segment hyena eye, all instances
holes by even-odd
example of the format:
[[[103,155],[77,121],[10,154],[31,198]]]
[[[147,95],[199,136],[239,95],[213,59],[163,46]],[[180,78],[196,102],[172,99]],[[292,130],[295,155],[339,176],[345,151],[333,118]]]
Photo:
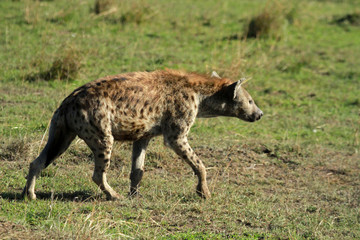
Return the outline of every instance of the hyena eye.
[[[249,104],[253,104],[253,100],[249,100]]]

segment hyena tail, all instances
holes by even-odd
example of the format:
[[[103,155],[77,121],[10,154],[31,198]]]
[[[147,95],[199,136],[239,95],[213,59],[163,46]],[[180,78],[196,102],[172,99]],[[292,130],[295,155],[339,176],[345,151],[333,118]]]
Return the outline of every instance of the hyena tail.
[[[35,181],[40,172],[44,169],[49,165],[67,149],[76,136],[76,134],[68,128],[65,117],[65,114],[59,114],[58,110],[54,115],[51,121],[48,140],[46,145],[40,154],[30,165],[29,173],[27,177],[27,182],[25,186],[24,190],[22,194],[23,196],[27,195],[31,199],[36,199],[36,196],[34,192],[35,188]]]

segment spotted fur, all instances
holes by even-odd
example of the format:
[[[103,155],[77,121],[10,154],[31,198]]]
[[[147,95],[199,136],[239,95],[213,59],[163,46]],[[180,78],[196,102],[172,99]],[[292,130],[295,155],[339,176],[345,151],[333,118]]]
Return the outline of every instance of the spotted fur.
[[[39,156],[31,163],[26,185],[23,194],[32,199],[37,198],[34,192],[36,176],[65,151],[76,136],[84,140],[94,154],[95,167],[92,179],[106,195],[108,199],[117,199],[121,197],[108,185],[106,178],[106,173],[109,167],[113,141],[133,141],[132,166],[130,177],[131,181],[130,196],[138,194],[138,187],[143,175],[145,154],[150,139],[159,135],[163,135],[165,144],[169,146],[183,159],[190,165],[198,178],[197,192],[201,197],[208,198],[210,194],[206,181],[206,173],[204,165],[191,148],[187,140],[188,133],[196,117],[205,117],[226,116],[237,117],[246,121],[254,121],[260,119],[262,115],[261,110],[256,106],[251,97],[241,86],[240,81],[234,83],[227,78],[212,77],[172,70],[144,72],[128,73],[105,77],[86,84],[73,91],[62,103],[53,116],[51,123],[48,142]]]

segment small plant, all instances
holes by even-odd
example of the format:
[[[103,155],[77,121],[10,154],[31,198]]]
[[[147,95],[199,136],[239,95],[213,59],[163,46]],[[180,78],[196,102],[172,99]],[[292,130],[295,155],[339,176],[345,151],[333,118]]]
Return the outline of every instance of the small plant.
[[[39,1],[27,1],[25,5],[24,19],[27,24],[35,24],[40,21],[39,14],[39,8],[40,4]]]
[[[293,20],[296,10],[294,8],[287,12],[284,6],[277,2],[273,2],[266,5],[262,12],[256,16],[250,19],[245,29],[244,37],[249,38],[280,37],[283,25],[287,18],[291,22],[295,21]]]
[[[353,13],[347,14],[343,16],[335,18],[332,23],[335,24],[341,25],[345,25],[360,26],[360,11],[358,11]]]
[[[123,24],[125,24],[131,22],[138,24],[142,23],[145,19],[145,17],[149,12],[149,8],[145,7],[140,8],[138,7],[136,8],[128,11],[122,14],[120,18],[120,22]]]
[[[114,0],[96,0],[95,3],[94,10],[96,14],[100,14],[109,10],[113,7],[114,3]]]
[[[51,67],[48,72],[44,74],[44,80],[58,79],[62,80],[73,79],[77,76],[81,64],[79,55],[76,50],[72,49],[69,49],[64,52],[64,54],[60,56],[53,62]]]
[[[1,142],[2,146],[0,149],[0,161],[17,161],[20,159],[25,159],[26,160],[32,156],[34,150],[30,143],[29,143],[27,138],[21,138],[23,139],[18,139],[12,140],[8,142]]]
[[[59,79],[60,80],[71,80],[75,79],[81,67],[81,59],[79,51],[73,48],[64,48],[66,49],[61,49],[59,54],[52,63],[49,69],[44,71],[40,71],[39,73],[27,75],[25,79],[29,81],[34,81],[39,79],[47,81]]]
[[[112,15],[107,17],[107,20],[112,23],[115,24],[122,23],[120,24],[124,25],[131,23],[134,23],[138,25],[142,23],[151,18],[154,14],[152,10],[147,4],[134,2],[135,3],[127,4],[122,4],[118,11],[114,11]]]

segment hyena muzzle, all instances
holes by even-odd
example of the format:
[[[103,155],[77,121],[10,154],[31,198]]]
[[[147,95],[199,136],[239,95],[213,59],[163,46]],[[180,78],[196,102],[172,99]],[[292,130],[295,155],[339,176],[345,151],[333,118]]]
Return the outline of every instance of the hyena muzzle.
[[[106,195],[108,199],[119,199],[120,195],[113,190],[107,182],[106,173],[109,167],[113,141],[133,141],[132,164],[130,177],[131,183],[129,195],[133,196],[138,194],[138,187],[143,175],[146,149],[151,138],[163,134],[165,144],[170,147],[186,162],[190,165],[198,178],[197,193],[204,198],[209,198],[210,194],[207,184],[205,167],[190,146],[187,140],[188,133],[196,117],[212,117],[221,116],[236,117],[245,121],[253,122],[260,119],[263,114],[246,90],[242,86],[242,80],[233,82],[225,78],[221,78],[215,73],[210,77],[193,73],[188,73],[172,70],[126,73],[102,78],[79,87],[66,98],[55,112],[51,121],[48,140],[46,145],[38,157],[30,164],[30,168],[23,194],[32,199],[36,199],[35,190],[35,180],[39,173],[50,164],[67,149],[76,136],[84,140],[94,154],[95,167],[92,179]]]

